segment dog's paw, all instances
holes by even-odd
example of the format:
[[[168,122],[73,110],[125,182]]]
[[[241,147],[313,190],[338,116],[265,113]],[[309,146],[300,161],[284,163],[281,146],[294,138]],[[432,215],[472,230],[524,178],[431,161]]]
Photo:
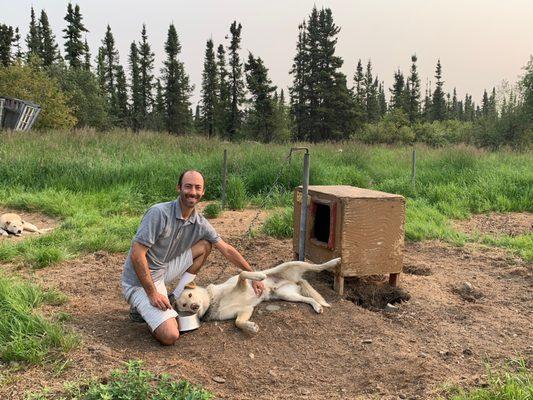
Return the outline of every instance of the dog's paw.
[[[257,324],[253,322],[247,322],[243,330],[247,333],[251,335],[252,335],[256,334],[259,330],[259,328]]]
[[[313,307],[316,313],[321,314],[323,313],[323,308],[320,304],[316,303],[317,304],[313,304]]]
[[[267,277],[267,275],[263,273],[258,273],[257,275],[257,279],[261,281],[266,279]]]
[[[325,307],[330,308],[331,306],[329,303],[325,302],[321,304],[324,308]]]

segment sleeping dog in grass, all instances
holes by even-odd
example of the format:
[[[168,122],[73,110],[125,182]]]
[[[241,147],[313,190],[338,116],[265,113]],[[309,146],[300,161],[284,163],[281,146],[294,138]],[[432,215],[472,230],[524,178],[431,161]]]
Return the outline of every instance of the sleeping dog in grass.
[[[222,320],[235,319],[236,326],[243,331],[250,334],[258,333],[258,325],[250,320],[255,306],[264,301],[273,300],[281,300],[306,303],[312,306],[317,313],[323,313],[323,307],[331,307],[303,276],[307,272],[318,272],[336,267],[340,262],[340,257],[321,264],[313,264],[305,262],[295,261],[287,262],[267,270],[254,272],[244,271],[220,284],[211,284],[206,288],[197,286],[193,283],[187,285],[179,297],[174,300],[174,308],[179,312],[192,312],[207,320]],[[263,281],[265,287],[263,293],[258,297],[247,280]]]

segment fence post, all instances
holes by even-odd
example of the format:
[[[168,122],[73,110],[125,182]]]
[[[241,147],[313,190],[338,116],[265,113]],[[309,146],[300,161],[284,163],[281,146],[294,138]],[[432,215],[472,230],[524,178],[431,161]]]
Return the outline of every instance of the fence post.
[[[223,209],[225,208],[226,194],[226,190],[227,170],[227,149],[224,149],[223,158],[222,180],[221,199],[221,208]]]
[[[307,222],[307,200],[308,196],[309,174],[309,152],[304,153],[304,172],[303,176],[302,199],[300,226],[299,249],[299,261],[305,261],[305,245]]]
[[[416,148],[414,143],[413,142],[412,159],[412,182],[413,190],[416,191]]]

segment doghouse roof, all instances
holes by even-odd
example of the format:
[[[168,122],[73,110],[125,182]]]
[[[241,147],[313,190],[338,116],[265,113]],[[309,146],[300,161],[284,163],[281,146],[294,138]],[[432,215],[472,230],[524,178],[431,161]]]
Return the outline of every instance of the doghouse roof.
[[[345,185],[310,185],[308,188],[309,192],[313,192],[323,194],[334,196],[340,198],[403,198],[403,196],[395,194],[386,193],[384,192],[366,189]],[[302,185],[297,188],[302,190]]]

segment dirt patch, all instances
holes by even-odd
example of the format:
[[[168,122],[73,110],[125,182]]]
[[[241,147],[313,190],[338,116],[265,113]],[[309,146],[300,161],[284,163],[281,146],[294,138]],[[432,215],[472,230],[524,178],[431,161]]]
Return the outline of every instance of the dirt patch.
[[[520,213],[492,213],[475,215],[468,220],[462,221],[456,221],[454,224],[456,229],[471,235],[475,234],[499,236],[502,235],[516,236],[529,233],[533,233],[533,213],[524,212]]]
[[[9,375],[10,382],[0,387],[0,399],[21,399],[27,389],[38,389],[46,385],[59,389],[66,380],[78,380],[92,376],[107,376],[110,370],[131,359],[143,359],[146,367],[156,373],[165,372],[201,385],[215,393],[218,399],[395,399],[402,398],[421,399],[434,398],[444,382],[466,385],[480,384],[486,380],[485,364],[499,365],[510,358],[521,357],[531,364],[533,359],[530,331],[533,314],[532,265],[502,250],[471,245],[461,248],[435,241],[407,244],[404,256],[404,266],[427,266],[433,274],[401,274],[399,285],[411,295],[410,301],[397,303],[395,312],[371,311],[335,294],[329,275],[320,274],[309,280],[332,306],[319,316],[306,304],[278,302],[279,310],[267,309],[268,302],[258,306],[252,318],[261,328],[255,337],[244,336],[231,322],[205,322],[200,329],[182,336],[175,347],[161,347],[148,334],[146,325],[130,322],[128,318],[128,306],[122,298],[119,282],[125,255],[98,253],[33,272],[26,269],[18,272],[32,277],[32,281],[62,290],[71,299],[66,305],[44,308],[46,316],[62,312],[72,315],[68,325],[84,338],[80,348],[68,354],[71,367],[58,374],[58,366],[31,367]],[[244,234],[254,210],[230,215],[212,221],[225,239],[237,247],[256,268],[263,269],[292,257],[292,241],[260,237],[250,239]],[[198,278],[198,284],[222,281],[239,271],[214,251]],[[466,300],[451,289],[459,287],[468,281],[484,295],[474,302]],[[345,287],[347,294],[355,291],[357,280],[346,280]],[[215,377],[222,377],[225,383],[216,383]]]
[[[347,287],[345,298],[359,306],[363,307],[367,309],[376,311],[385,309],[387,305],[401,303],[409,300],[411,296],[401,287],[391,287],[386,280],[380,276],[375,277],[357,278],[344,279],[349,281]]]
[[[5,208],[0,207],[0,215],[7,213],[14,213],[19,214],[22,218],[24,220],[35,225],[38,229],[47,230],[53,229],[59,226],[60,222],[53,218],[44,214],[36,212],[31,212],[16,210]],[[32,236],[38,236],[40,233],[24,231],[21,236],[16,236],[10,233],[9,236],[0,236],[0,241],[4,240],[17,242],[18,241],[24,240],[24,238]]]

